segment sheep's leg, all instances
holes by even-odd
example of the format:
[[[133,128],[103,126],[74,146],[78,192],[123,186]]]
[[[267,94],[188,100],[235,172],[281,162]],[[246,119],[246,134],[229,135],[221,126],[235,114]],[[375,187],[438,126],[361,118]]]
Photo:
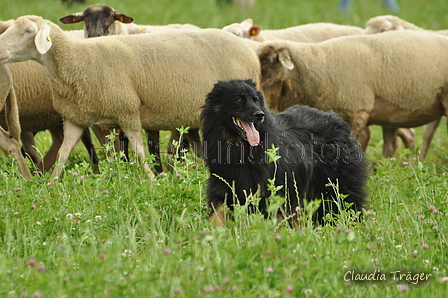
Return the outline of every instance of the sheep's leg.
[[[179,150],[182,150],[188,148],[189,146],[193,147],[193,150],[196,155],[196,156],[201,157],[202,155],[202,150],[201,143],[199,135],[199,130],[197,129],[190,129],[187,133],[183,135],[180,144]],[[175,140],[179,140],[180,138],[180,133],[176,130],[171,133],[170,139],[169,150],[168,152],[171,154],[175,154],[175,150],[173,144],[172,146],[172,141]],[[179,155],[181,155],[181,152],[179,152]]]
[[[102,128],[98,126],[93,126],[92,129],[100,144],[103,145],[108,141],[106,137],[106,134]]]
[[[397,136],[401,138],[405,146],[405,148],[408,148],[415,149],[416,145],[415,136],[415,130],[411,128],[399,128],[397,131]]]
[[[71,152],[81,137],[82,133],[84,132],[84,128],[80,126],[76,125],[76,124],[69,120],[64,120],[63,126],[64,128],[64,135],[62,144],[59,149],[56,159],[57,163],[52,173],[53,176],[58,176],[62,173],[65,164]]]
[[[147,130],[145,130],[146,134],[148,149],[149,153],[155,156],[155,158],[154,162],[158,164],[153,168],[159,173],[163,171],[163,170],[161,162],[159,141],[160,139],[160,135],[159,131]]]
[[[436,130],[441,120],[441,118],[427,124],[425,127],[423,136],[423,140],[421,150],[420,159],[425,160],[426,158],[427,152]]]
[[[154,180],[154,175],[151,171],[148,165],[144,160],[145,158],[145,154],[144,150],[142,137],[141,132],[140,130],[133,130],[128,128],[126,129],[122,128],[128,139],[132,150],[137,157],[138,161],[142,166],[144,170],[150,173],[150,178]]]
[[[368,112],[364,110],[360,110],[362,111],[352,112],[347,112],[347,114],[349,118],[349,123],[351,135],[357,139],[361,132],[367,125],[369,118],[371,112]]]
[[[198,129],[190,129],[188,133],[185,136],[187,139],[191,147],[192,145],[193,149],[193,150],[196,156],[198,157],[202,157],[202,149],[201,142]]]
[[[182,142],[183,137],[180,141],[180,132],[177,130],[173,131],[172,130],[170,137],[168,147],[168,153],[172,155],[176,154],[176,150],[179,150],[179,157],[181,157],[181,151],[185,148],[185,144],[187,146],[189,145]],[[180,143],[178,144],[179,148],[178,149],[174,147],[173,142],[174,141],[176,141]]]
[[[112,130],[110,129],[98,126],[93,126],[92,129],[99,142],[102,146],[107,143],[110,142],[107,138],[106,136],[111,133],[112,133]],[[115,152],[118,152],[119,151],[121,146],[120,143],[120,138],[115,138],[114,144],[114,148]],[[105,153],[108,154],[108,153],[109,152]]]
[[[382,126],[383,134],[383,138],[384,142],[383,147],[383,156],[387,158],[388,158],[392,157],[398,148],[399,144],[397,136],[397,128],[383,127]]]
[[[122,151],[123,152],[125,161],[129,162],[129,141],[128,139],[122,130],[121,129],[119,133],[120,151]]]
[[[360,133],[357,138],[357,140],[361,149],[361,150],[365,152],[369,144],[371,136],[371,131],[370,127],[366,126]]]
[[[84,132],[81,137],[81,139],[84,145],[88,152],[91,164],[98,165],[99,161],[99,159],[96,153],[93,142],[89,127],[84,130]]]
[[[26,132],[22,131],[21,134],[22,147],[24,154],[30,158],[34,164],[38,164],[41,160],[40,156],[36,148],[34,137],[34,133],[32,132]]]
[[[31,174],[25,162],[23,155],[21,154],[18,142],[8,134],[6,133],[4,129],[0,127],[0,149],[7,155],[14,155],[14,159],[17,163],[18,169],[19,171],[26,180],[31,180]]]
[[[62,127],[58,127],[54,129],[50,129],[50,133],[52,138],[52,142],[50,147],[43,158],[40,163],[37,164],[37,169],[41,172],[43,173],[49,171],[50,168],[54,165],[58,151],[60,148],[63,141],[63,129]]]

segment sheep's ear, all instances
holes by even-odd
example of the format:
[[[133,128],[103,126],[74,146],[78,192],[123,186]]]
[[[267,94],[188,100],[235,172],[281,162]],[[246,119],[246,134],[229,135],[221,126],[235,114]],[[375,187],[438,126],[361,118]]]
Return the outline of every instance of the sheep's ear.
[[[45,24],[41,25],[35,37],[35,43],[36,47],[40,54],[44,54],[51,48],[52,44],[52,42],[50,36],[50,27],[49,25],[45,23]]]
[[[292,70],[294,68],[294,64],[292,60],[291,56],[288,50],[284,48],[279,51],[279,60],[283,66],[287,68],[288,70]]]
[[[261,26],[256,25],[251,27],[250,26],[249,32],[249,36],[253,37],[254,36],[258,36],[260,34],[261,30]]]
[[[250,18],[243,20],[240,24],[244,26],[245,27],[250,28],[253,24],[253,20]]]
[[[120,12],[116,11],[114,13],[114,19],[123,23],[131,23],[135,20],[133,18],[126,15]]]
[[[85,18],[83,14],[81,13],[76,13],[72,14],[59,18],[59,21],[64,24],[70,24],[77,23],[83,21],[84,21]]]

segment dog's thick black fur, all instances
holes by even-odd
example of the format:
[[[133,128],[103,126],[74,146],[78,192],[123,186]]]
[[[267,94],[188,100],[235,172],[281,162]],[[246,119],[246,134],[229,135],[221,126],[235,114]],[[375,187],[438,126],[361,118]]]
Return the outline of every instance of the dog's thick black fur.
[[[265,151],[273,146],[279,148],[275,185],[285,185],[277,194],[287,198],[283,210],[289,216],[294,217],[297,206],[302,207],[302,199],[311,200],[323,200],[320,208],[314,215],[315,223],[323,223],[322,219],[327,209],[338,213],[334,188],[329,185],[330,181],[339,187],[339,193],[346,195],[345,201],[351,203],[354,210],[361,210],[366,204],[367,162],[355,139],[351,136],[348,125],[337,115],[331,112],[325,112],[306,106],[297,105],[277,114],[273,114],[265,107],[262,93],[256,89],[255,82],[248,80],[219,81],[208,95],[201,113],[202,129],[204,149],[203,154],[210,172],[206,194],[211,208],[211,216],[225,204],[231,209],[233,204],[246,204],[246,195],[258,193],[261,198],[258,208],[266,216],[266,200],[270,195],[268,188],[268,179],[273,179],[275,168],[274,163],[269,163]],[[233,192],[229,185],[234,187]]]

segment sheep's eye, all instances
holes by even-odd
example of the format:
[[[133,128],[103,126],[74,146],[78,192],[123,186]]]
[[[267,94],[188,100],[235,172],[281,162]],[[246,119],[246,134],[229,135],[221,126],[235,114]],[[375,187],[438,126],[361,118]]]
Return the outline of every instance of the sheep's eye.
[[[33,33],[34,32],[34,28],[33,27],[29,27],[24,31],[27,33]]]

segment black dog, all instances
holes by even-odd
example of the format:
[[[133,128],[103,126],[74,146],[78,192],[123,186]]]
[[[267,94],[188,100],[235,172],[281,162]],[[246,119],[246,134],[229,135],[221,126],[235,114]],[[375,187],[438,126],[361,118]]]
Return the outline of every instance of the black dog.
[[[305,106],[296,105],[278,114],[273,114],[265,107],[263,94],[256,89],[256,84],[251,80],[234,80],[230,81],[219,81],[208,95],[201,113],[202,131],[204,143],[203,154],[210,172],[206,194],[211,208],[210,220],[222,225],[224,221],[223,205],[227,205],[231,210],[234,204],[245,204],[248,195],[257,193],[261,200],[257,209],[267,217],[267,200],[271,194],[268,188],[268,179],[275,178],[275,185],[285,186],[276,193],[286,198],[281,217],[287,216],[293,219],[296,215],[296,207],[302,208],[303,199],[310,200],[322,200],[322,204],[313,216],[316,223],[323,223],[323,216],[330,210],[338,212],[337,196],[334,185],[338,186],[339,193],[347,196],[343,201],[354,204],[350,207],[357,211],[366,206],[366,194],[367,165],[366,160],[356,141],[350,134],[348,126],[339,116],[331,112],[325,112]],[[278,154],[281,158],[276,161],[276,171],[274,162],[269,163],[266,151],[274,145],[279,148]]]

